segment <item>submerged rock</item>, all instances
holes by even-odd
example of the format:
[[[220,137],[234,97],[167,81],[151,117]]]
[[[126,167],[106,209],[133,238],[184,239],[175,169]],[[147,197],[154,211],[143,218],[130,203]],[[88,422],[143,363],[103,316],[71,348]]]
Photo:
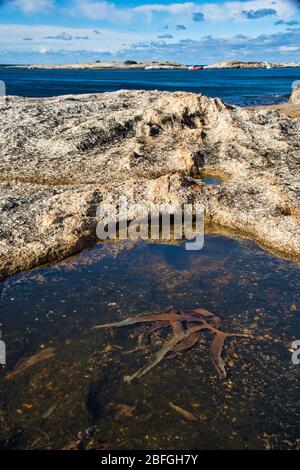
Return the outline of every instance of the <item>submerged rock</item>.
[[[90,414],[93,423],[97,421],[103,415],[105,408],[104,403],[107,398],[107,394],[108,378],[105,374],[100,372],[100,376],[99,379],[91,384],[90,387],[87,400],[87,408]]]
[[[57,260],[80,251],[86,244],[96,239],[96,209],[99,202],[117,203],[120,196],[126,195],[129,203],[145,203],[145,216],[152,203],[169,203],[175,205],[186,202],[203,203],[206,209],[206,223],[249,236],[278,252],[296,258],[300,256],[299,203],[300,122],[269,110],[256,112],[227,105],[218,99],[211,99],[203,95],[180,92],[173,93],[153,91],[121,91],[113,93],[69,96],[44,99],[30,99],[9,97],[0,115],[0,208],[1,216],[0,239],[0,271],[2,277],[40,264]],[[202,177],[220,178],[222,185],[202,184]]]

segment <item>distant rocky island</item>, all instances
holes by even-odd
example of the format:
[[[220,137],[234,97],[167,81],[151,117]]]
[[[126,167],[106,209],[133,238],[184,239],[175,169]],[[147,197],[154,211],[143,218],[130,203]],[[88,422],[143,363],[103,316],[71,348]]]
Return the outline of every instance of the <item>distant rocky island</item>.
[[[57,70],[117,70],[162,70],[183,69],[187,68],[186,66],[176,62],[162,61],[147,61],[139,62],[132,60],[128,60],[123,62],[117,61],[108,61],[110,62],[99,61],[80,63],[69,64],[51,65],[29,65],[7,66],[7,68],[17,68],[34,69]]]
[[[251,69],[253,68],[258,69],[281,68],[287,68],[300,67],[300,62],[275,63],[265,62],[245,62],[234,60],[225,61],[205,66],[204,65],[204,69],[229,69],[227,68],[234,69]]]
[[[140,61],[128,60],[123,62],[119,61],[99,61],[69,64],[49,65],[2,65],[0,67],[11,68],[32,69],[55,70],[164,70],[187,69],[191,70],[208,69],[259,69],[282,68],[293,68],[300,67],[300,62],[275,63],[265,62],[246,62],[235,60],[229,60],[202,66],[195,66],[185,65],[177,62],[169,61]]]

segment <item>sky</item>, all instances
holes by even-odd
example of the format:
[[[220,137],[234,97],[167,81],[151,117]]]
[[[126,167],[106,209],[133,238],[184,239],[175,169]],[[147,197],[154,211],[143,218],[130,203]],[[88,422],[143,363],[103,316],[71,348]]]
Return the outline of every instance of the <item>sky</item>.
[[[102,60],[163,60],[176,61],[187,64],[205,64],[234,59],[249,61],[261,60],[275,62],[300,61],[300,0],[198,0],[194,1],[176,0],[171,1],[159,0],[119,0],[111,1],[89,0],[0,0],[0,64],[58,64]]]

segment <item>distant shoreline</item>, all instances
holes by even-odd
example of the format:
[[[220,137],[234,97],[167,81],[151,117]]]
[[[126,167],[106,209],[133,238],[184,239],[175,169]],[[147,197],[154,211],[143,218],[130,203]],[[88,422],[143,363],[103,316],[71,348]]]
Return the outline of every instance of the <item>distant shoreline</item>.
[[[98,62],[80,63],[71,64],[51,65],[1,65],[0,68],[4,68],[8,69],[12,68],[17,69],[42,70],[178,70],[187,69],[188,67],[179,63],[175,62],[138,62],[134,61],[118,62],[104,62],[96,61]]]
[[[116,62],[107,62],[95,61],[97,62],[79,63],[72,64],[50,65],[0,65],[0,68],[11,69],[46,70],[189,70],[192,66],[174,62],[163,61],[139,62],[134,61]],[[215,64],[194,66],[205,70],[210,69],[261,69],[284,68],[300,68],[300,62],[277,63],[263,62],[223,61]]]

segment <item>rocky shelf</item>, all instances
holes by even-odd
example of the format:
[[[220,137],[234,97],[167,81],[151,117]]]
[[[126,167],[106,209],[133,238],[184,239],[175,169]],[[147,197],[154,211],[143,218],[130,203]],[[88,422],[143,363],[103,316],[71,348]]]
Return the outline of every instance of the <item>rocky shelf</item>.
[[[223,230],[245,235],[276,252],[292,258],[300,258],[299,177],[300,151],[300,122],[270,109],[255,111],[227,105],[220,100],[185,92],[172,93],[153,91],[120,91],[113,93],[69,96],[43,99],[8,97],[0,116],[0,205],[1,217],[0,240],[0,270],[2,278],[18,271],[61,259],[77,252],[96,239],[96,209],[99,202],[117,202],[120,196],[126,195],[129,203],[145,203],[146,216],[152,203],[167,203],[175,205],[187,202],[202,203],[206,209],[206,224]],[[222,185],[205,184],[204,177],[221,179]]]

